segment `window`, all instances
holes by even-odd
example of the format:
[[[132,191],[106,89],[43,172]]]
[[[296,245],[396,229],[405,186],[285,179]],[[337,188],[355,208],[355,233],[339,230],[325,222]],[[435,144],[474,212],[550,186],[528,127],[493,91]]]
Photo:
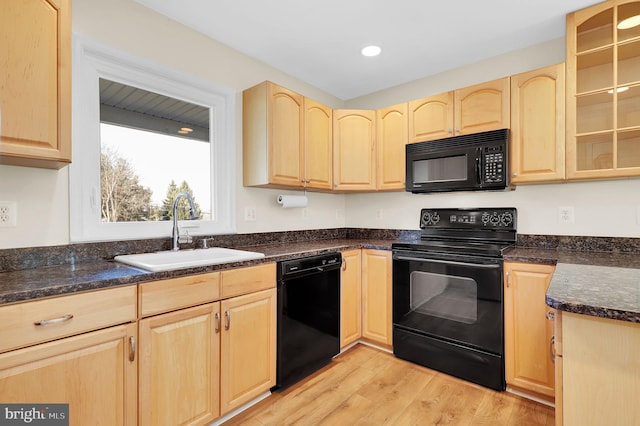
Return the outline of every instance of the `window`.
[[[186,206],[179,205],[178,217],[182,231],[194,235],[210,235],[234,232],[235,200],[233,117],[233,93],[229,90],[77,37],[74,43],[73,139],[73,162],[70,167],[70,199],[71,241],[86,241],[170,237],[173,200],[179,191],[187,191],[193,196],[199,215],[198,220],[187,220]]]

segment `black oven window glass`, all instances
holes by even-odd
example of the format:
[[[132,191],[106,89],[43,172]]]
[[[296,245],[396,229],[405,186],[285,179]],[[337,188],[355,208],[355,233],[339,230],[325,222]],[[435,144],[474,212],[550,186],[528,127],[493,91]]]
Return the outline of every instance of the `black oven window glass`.
[[[413,183],[428,183],[454,181],[467,181],[467,155],[459,155],[457,156],[434,158],[413,161]]]
[[[410,310],[419,313],[468,324],[476,323],[478,317],[477,304],[478,291],[476,281],[470,278],[419,271],[412,271],[410,278]]]

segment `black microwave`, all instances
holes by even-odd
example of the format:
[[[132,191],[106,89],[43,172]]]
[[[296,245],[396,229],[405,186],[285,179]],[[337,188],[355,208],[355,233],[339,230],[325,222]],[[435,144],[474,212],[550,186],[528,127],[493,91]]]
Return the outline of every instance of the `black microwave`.
[[[414,143],[406,145],[406,190],[413,193],[486,190],[498,190],[505,189],[509,186],[508,177],[508,149],[509,129],[504,129],[496,130],[429,141]]]

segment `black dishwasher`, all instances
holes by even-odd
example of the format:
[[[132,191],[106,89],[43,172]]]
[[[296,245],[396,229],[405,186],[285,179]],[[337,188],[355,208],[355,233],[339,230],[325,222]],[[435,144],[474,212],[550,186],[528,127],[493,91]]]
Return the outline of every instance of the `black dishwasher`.
[[[330,363],[332,358],[339,353],[340,321],[340,268],[342,260],[341,253],[331,252],[318,255],[278,262],[277,280],[277,376],[275,389],[282,390]]]

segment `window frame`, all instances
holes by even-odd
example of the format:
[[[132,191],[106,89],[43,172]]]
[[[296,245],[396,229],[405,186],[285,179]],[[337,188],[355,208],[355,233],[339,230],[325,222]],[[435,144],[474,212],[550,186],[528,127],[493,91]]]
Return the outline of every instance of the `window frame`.
[[[235,94],[231,89],[181,72],[168,67],[75,35],[73,49],[72,133],[73,145],[73,161],[69,167],[70,242],[109,241],[171,237],[172,221],[105,223],[101,221],[100,200],[100,145],[99,77],[106,78],[175,98],[205,106],[210,109],[211,178],[212,221],[179,221],[180,229],[186,229],[190,235],[214,235],[235,233],[236,188],[235,167],[236,163],[235,136]]]

